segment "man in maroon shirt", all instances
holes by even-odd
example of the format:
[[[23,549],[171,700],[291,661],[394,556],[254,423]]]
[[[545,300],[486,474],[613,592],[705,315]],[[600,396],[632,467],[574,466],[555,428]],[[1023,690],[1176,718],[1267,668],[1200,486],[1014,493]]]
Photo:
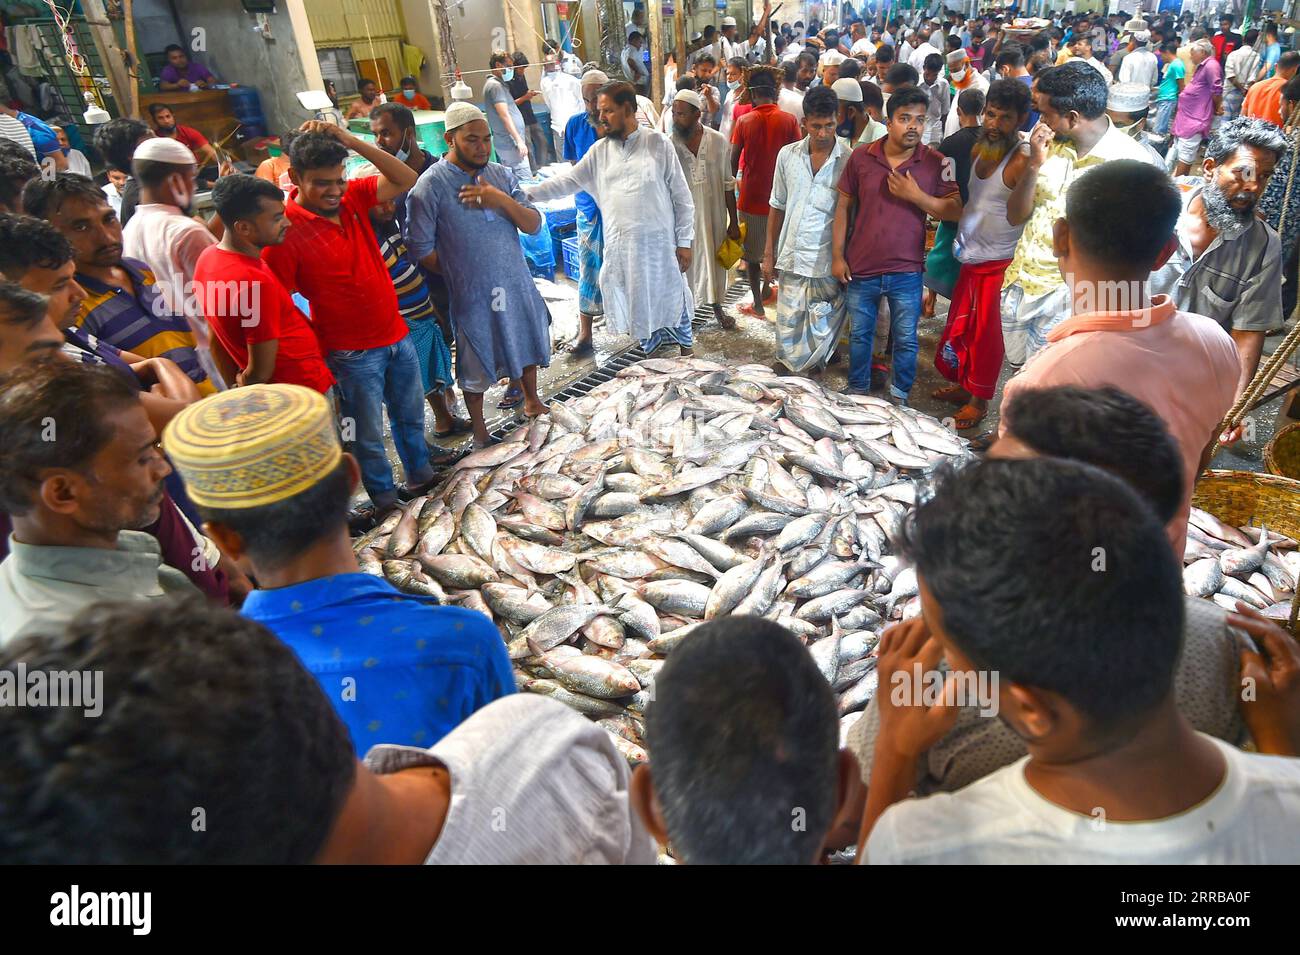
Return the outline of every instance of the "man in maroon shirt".
[[[732,135],[731,167],[733,176],[738,172],[743,158],[744,170],[737,206],[746,229],[743,254],[754,304],[741,306],[741,313],[763,318],[763,303],[772,295],[770,287],[763,283],[761,265],[765,248],[769,206],[777,156],[781,148],[802,138],[799,122],[795,117],[777,106],[778,90],[774,74],[765,70],[754,70],[748,82],[748,90],[755,108],[736,122]]]
[[[399,500],[421,495],[434,478],[424,431],[424,404],[418,358],[399,313],[395,290],[381,255],[369,218],[370,207],[406,194],[419,176],[402,160],[332,124],[309,120],[291,146],[289,175],[293,185],[284,210],[291,224],[283,244],[266,246],[261,257],[289,292],[299,291],[310,301],[312,324],[339,393],[345,441],[352,442],[374,510],[356,515],[354,529],[392,509]],[[405,488],[396,489],[383,441],[383,409],[387,407],[393,442],[408,479]],[[373,164],[381,175],[347,181],[343,166],[350,148]]]
[[[881,295],[889,300],[893,349],[891,393],[899,404],[906,404],[915,377],[918,321],[921,301],[926,215],[954,223],[960,218],[962,203],[952,163],[936,150],[920,143],[929,104],[928,94],[915,86],[896,90],[887,103],[887,136],[854,151],[841,177],[832,240],[832,273],[847,287],[847,305],[852,324],[848,394],[867,394],[870,384],[873,340]]]

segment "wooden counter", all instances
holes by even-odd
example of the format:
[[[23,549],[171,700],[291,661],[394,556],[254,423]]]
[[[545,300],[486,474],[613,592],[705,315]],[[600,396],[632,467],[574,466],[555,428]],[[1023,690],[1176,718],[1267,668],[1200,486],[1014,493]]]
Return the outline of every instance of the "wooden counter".
[[[195,128],[215,145],[226,139],[238,124],[233,114],[226,90],[202,90],[195,92],[165,92],[145,93],[141,95],[140,110],[142,118],[152,126],[148,111],[150,104],[159,103],[170,106],[177,123]],[[223,148],[237,156],[241,155],[239,144],[232,136]]]

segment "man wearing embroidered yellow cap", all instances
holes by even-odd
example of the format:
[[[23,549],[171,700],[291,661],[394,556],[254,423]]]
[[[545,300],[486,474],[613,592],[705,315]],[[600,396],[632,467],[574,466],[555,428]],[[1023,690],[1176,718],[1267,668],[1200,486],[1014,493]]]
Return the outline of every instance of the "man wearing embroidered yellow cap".
[[[250,386],[225,392],[186,408],[164,429],[163,444],[212,536],[231,556],[246,557],[261,588],[249,595],[242,612],[268,627],[292,648],[321,683],[361,753],[380,741],[430,746],[480,707],[515,690],[511,668],[500,634],[482,613],[438,604],[437,598],[401,593],[383,577],[362,573],[348,537],[346,508],[361,479],[357,460],[341,450],[329,404],[321,393],[295,384]]]

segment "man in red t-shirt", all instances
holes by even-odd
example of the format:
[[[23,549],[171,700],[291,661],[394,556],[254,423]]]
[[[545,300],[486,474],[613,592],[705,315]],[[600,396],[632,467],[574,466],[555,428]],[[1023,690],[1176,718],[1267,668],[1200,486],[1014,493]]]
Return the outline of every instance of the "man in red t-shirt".
[[[283,243],[264,247],[261,258],[289,292],[300,292],[310,301],[312,325],[339,393],[345,439],[352,442],[373,507],[355,515],[353,529],[381,517],[400,501],[423,494],[434,478],[424,431],[424,402],[418,358],[399,313],[395,289],[380,253],[368,213],[375,204],[403,196],[419,178],[406,162],[332,124],[308,120],[290,148],[289,178],[293,184],[285,210],[291,226]],[[387,408],[393,442],[406,474],[405,488],[396,488],[383,440],[383,409]],[[350,148],[373,164],[381,175],[347,181],[343,166]]]
[[[915,376],[927,215],[953,223],[960,218],[962,204],[953,164],[938,151],[921,143],[929,105],[928,93],[916,87],[905,87],[892,94],[887,105],[887,136],[853,152],[841,177],[832,240],[832,273],[847,286],[847,306],[852,321],[848,394],[867,394],[870,384],[873,339],[881,295],[889,300],[893,351],[891,393],[899,404],[906,404]]]
[[[799,120],[777,106],[778,93],[774,75],[763,70],[751,76],[747,88],[755,108],[736,121],[732,134],[731,166],[733,176],[738,172],[743,158],[744,175],[741,179],[737,207],[746,229],[742,256],[745,262],[754,304],[741,306],[741,313],[763,318],[763,305],[773,294],[771,288],[762,281],[761,264],[765,248],[770,199],[777,157],[781,148],[802,138]]]
[[[176,140],[189,148],[194,155],[200,170],[218,163],[218,158],[215,150],[204,135],[193,127],[178,125],[170,105],[155,103],[148,106],[155,133],[159,136]]]
[[[276,185],[254,176],[238,174],[219,179],[212,192],[212,202],[226,229],[221,243],[205,250],[198,258],[194,274],[195,298],[216,342],[233,367],[221,369],[238,386],[268,383],[296,384],[326,393],[334,383],[334,377],[327,368],[316,336],[284,287],[261,260],[262,249],[282,243],[290,226],[284,211],[283,195]]]

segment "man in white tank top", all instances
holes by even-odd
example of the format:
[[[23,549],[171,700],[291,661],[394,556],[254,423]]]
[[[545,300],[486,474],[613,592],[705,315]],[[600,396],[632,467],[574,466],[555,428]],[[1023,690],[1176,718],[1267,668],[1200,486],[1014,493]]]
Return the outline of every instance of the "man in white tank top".
[[[953,419],[957,429],[971,429],[986,416],[988,401],[993,397],[1004,354],[1001,323],[1000,292],[1005,272],[1012,259],[1024,225],[1012,226],[1007,217],[1007,200],[1025,170],[1028,156],[1018,132],[1031,108],[1029,89],[1016,79],[994,81],[986,94],[983,129],[973,148],[967,201],[957,227],[954,254],[961,266],[953,291],[945,329],[936,347],[935,366],[953,384],[935,392],[933,397],[962,406]]]

